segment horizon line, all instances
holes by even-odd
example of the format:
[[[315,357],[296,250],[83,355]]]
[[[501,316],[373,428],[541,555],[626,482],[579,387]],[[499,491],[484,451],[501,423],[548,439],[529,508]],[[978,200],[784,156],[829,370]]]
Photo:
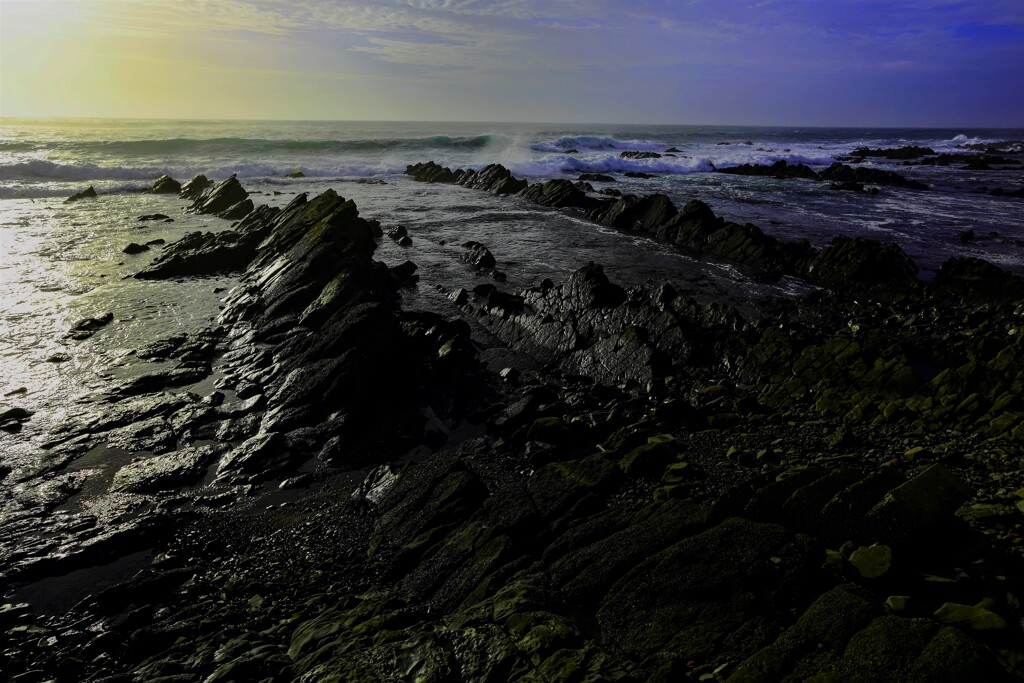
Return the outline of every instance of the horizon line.
[[[207,123],[222,122],[255,123],[403,123],[436,124],[546,125],[555,126],[621,126],[688,127],[761,128],[846,129],[919,130],[943,130],[974,129],[1019,131],[1024,130],[1024,123],[1018,126],[992,125],[901,125],[885,124],[881,125],[861,124],[857,125],[839,124],[805,124],[795,123],[773,124],[703,123],[626,122],[620,121],[606,122],[511,120],[429,120],[407,119],[331,119],[309,118],[196,118],[188,117],[180,118],[164,117],[37,115],[26,116],[0,115],[0,121],[9,120],[101,121],[129,121]]]

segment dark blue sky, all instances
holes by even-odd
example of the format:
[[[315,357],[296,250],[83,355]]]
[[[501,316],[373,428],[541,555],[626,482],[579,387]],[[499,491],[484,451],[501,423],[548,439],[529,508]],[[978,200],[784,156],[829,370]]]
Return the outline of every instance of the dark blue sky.
[[[1024,0],[785,0],[218,0],[212,4],[194,0],[78,0],[70,13],[67,3],[4,0],[2,22],[5,114],[52,114],[279,118],[465,120],[881,126],[1024,127]],[[161,74],[162,87],[149,87],[136,73]]]

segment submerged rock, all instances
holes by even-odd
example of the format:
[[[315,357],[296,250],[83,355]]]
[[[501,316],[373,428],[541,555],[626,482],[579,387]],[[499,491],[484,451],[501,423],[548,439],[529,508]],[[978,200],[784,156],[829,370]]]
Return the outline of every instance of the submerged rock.
[[[93,186],[91,186],[86,189],[67,198],[63,203],[71,203],[88,198],[94,198],[98,196]]]
[[[142,253],[150,250],[149,246],[136,243],[132,242],[134,243],[130,243],[122,249],[123,253],[131,255]]]
[[[72,327],[67,336],[72,339],[79,340],[83,340],[89,338],[99,330],[113,322],[114,316],[112,312],[108,312],[97,318],[85,318],[75,323]]]

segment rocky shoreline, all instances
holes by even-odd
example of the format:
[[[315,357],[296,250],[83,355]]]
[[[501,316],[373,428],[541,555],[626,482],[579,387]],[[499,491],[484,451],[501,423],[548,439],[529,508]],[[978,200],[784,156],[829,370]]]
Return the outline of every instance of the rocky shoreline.
[[[501,255],[489,252],[485,234],[466,244],[464,259],[482,274],[480,286],[449,292],[450,315],[404,309],[402,289],[417,286],[413,262],[390,268],[372,258],[384,229],[335,192],[298,196],[284,208],[255,207],[237,180],[194,179],[178,189],[194,210],[239,221],[229,232],[193,233],[170,245],[136,277],[158,280],[242,271],[215,327],[180,335],[138,352],[154,369],[111,390],[91,418],[69,423],[49,441],[37,469],[0,472],[15,494],[3,508],[4,677],[13,681],[542,681],[1015,680],[1024,675],[1020,597],[1024,592],[1024,391],[1024,280],[977,259],[951,259],[926,283],[898,245],[842,237],[820,250],[722,219],[697,199],[680,209],[663,195],[607,197],[582,180],[528,184],[498,165],[462,172],[427,163],[408,169],[417,181],[451,183],[581,214],[598,224],[669,243],[689,253],[734,263],[759,280],[793,276],[815,287],[807,297],[759,302],[757,314],[693,300],[669,283],[626,289],[610,281],[598,263],[518,292],[502,290]],[[482,363],[478,329],[507,346],[508,368]],[[52,592],[67,594],[44,611],[39,602]],[[162,177],[153,192],[174,192],[175,181]]]

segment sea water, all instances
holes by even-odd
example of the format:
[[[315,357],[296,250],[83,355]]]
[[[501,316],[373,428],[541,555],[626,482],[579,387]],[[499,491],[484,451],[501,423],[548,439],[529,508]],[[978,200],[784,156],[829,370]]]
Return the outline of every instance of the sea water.
[[[603,264],[612,280],[628,285],[672,280],[687,294],[741,305],[754,297],[806,291],[793,279],[769,285],[750,282],[729,265],[690,257],[666,246],[599,227],[570,214],[459,187],[424,185],[402,175],[408,164],[431,160],[450,167],[475,168],[498,162],[531,182],[597,172],[618,177],[613,187],[629,194],[666,193],[680,207],[693,198],[703,200],[728,221],[750,222],[783,239],[805,238],[821,247],[838,233],[896,240],[927,272],[951,256],[978,256],[1024,273],[1024,200],[989,196],[982,188],[1024,188],[1024,170],[967,171],[954,167],[903,166],[899,161],[869,160],[869,164],[930,184],[926,192],[883,188],[878,196],[832,191],[828,183],[718,174],[713,169],[781,160],[823,167],[857,147],[928,146],[939,152],[962,152],[965,144],[1024,139],[1024,130],[837,129],[454,123],[62,120],[3,119],[0,130],[0,410],[16,405],[36,412],[20,434],[0,434],[0,454],[8,461],[31,457],[53,428],[84,413],[90,397],[146,366],[134,354],[147,343],[212,324],[225,291],[237,281],[232,276],[152,282],[132,278],[160,249],[129,256],[121,251],[129,242],[172,241],[189,231],[229,229],[228,220],[182,213],[186,203],[174,196],[143,194],[162,173],[183,181],[199,173],[219,181],[235,173],[257,204],[284,205],[301,191],[314,195],[330,187],[356,202],[363,216],[408,228],[414,244],[405,249],[384,238],[376,257],[393,266],[409,258],[419,266],[420,284],[405,294],[406,304],[451,313],[445,292],[478,284],[480,276],[458,260],[465,240],[481,241],[493,251],[512,291],[561,277],[591,260]],[[87,341],[72,341],[65,335],[76,320],[112,312],[116,320]],[[622,151],[667,151],[675,156],[624,160]],[[65,205],[64,198],[93,185],[100,197]],[[140,214],[166,213],[174,222],[138,222]],[[629,179],[625,170],[657,174],[652,179]],[[956,235],[974,229],[977,239],[965,245]],[[284,177],[298,169],[302,178]]]

